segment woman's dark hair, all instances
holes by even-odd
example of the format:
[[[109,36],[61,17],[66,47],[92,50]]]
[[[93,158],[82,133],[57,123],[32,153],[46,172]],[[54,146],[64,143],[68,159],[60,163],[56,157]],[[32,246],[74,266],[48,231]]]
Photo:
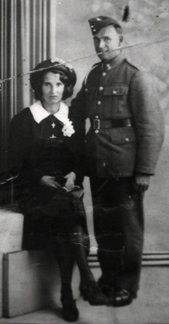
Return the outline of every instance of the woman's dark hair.
[[[65,86],[62,99],[64,100],[71,96],[73,93],[73,89],[76,82],[76,74],[72,66],[69,64],[60,59],[56,58],[52,59],[48,59],[43,61],[36,66],[32,72],[31,70],[30,80],[31,86],[35,93],[35,99],[41,101],[42,99],[42,85],[44,81],[44,77],[46,73],[50,72],[61,75],[60,76],[60,80],[64,83]]]
[[[56,68],[48,68],[50,69],[46,69],[40,73],[38,75],[36,79],[36,84],[34,84],[34,95],[36,100],[42,100],[42,85],[44,81],[44,76],[49,72],[51,72],[55,74],[59,74],[61,82],[65,85],[63,95],[62,100],[66,100],[67,98],[71,97],[73,93],[73,89],[74,87],[71,81],[65,73],[61,71]]]

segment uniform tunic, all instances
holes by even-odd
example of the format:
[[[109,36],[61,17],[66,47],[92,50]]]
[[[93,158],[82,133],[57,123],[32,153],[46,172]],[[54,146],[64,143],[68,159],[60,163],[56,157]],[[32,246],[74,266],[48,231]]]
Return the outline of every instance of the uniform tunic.
[[[163,140],[164,133],[163,118],[159,105],[156,94],[153,88],[153,81],[150,74],[142,72],[132,65],[120,54],[108,64],[99,63],[94,66],[87,77],[82,87],[75,100],[73,100],[70,112],[74,117],[79,119],[80,127],[84,130],[84,121],[87,117],[91,120],[97,119],[118,121],[130,118],[133,127],[108,127],[95,130],[91,127],[86,137],[86,160],[88,168],[87,172],[92,175],[94,171],[97,177],[106,178],[112,177],[115,178],[132,176],[135,173],[144,173],[153,175]],[[85,134],[81,132],[82,136]]]
[[[153,86],[152,78],[148,73],[142,72],[136,67],[132,65],[120,54],[107,64],[101,62],[95,65],[87,76],[77,97],[72,101],[71,114],[76,118],[76,122],[79,126],[79,134],[83,143],[85,131],[85,119],[90,118],[91,126],[86,136],[84,145],[85,149],[84,166],[86,174],[90,177],[94,214],[94,226],[96,238],[98,245],[98,257],[103,275],[109,285],[116,289],[120,288],[137,291],[139,284],[143,238],[144,221],[143,214],[143,195],[135,192],[133,185],[133,178],[135,174],[144,174],[153,175],[163,140],[164,135],[163,118]]]

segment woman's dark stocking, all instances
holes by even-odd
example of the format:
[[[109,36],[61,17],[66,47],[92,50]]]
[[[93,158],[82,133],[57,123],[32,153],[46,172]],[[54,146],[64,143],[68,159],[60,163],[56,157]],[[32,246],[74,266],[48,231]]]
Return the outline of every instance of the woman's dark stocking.
[[[59,243],[59,253],[57,256],[58,263],[60,271],[61,281],[61,297],[63,318],[67,321],[70,322],[76,321],[78,319],[79,313],[78,308],[77,310],[76,304],[73,298],[72,287],[71,289],[71,284],[73,269],[74,259],[72,251],[72,248],[69,241],[64,241],[66,242]]]
[[[80,290],[82,295],[85,300],[88,300],[91,305],[109,305],[109,302],[106,296],[103,295],[96,283],[93,275],[89,267],[87,260],[87,254],[89,246],[89,240],[87,236],[83,233],[83,229],[80,225],[76,225],[74,229],[74,232],[70,234],[72,244],[76,261],[79,268],[80,273],[81,277],[81,281]]]
[[[61,296],[68,295],[66,294],[72,295],[72,291],[71,286],[72,277],[73,269],[74,259],[71,246],[70,247],[70,242],[66,240],[63,240],[57,244],[59,245],[58,247],[57,258],[60,271],[61,281]]]
[[[88,265],[87,258],[89,247],[89,239],[87,235],[86,236],[81,226],[79,225],[78,225],[74,228],[74,232],[70,234],[71,240],[72,245],[76,261],[80,272],[82,284],[94,279],[93,275]]]

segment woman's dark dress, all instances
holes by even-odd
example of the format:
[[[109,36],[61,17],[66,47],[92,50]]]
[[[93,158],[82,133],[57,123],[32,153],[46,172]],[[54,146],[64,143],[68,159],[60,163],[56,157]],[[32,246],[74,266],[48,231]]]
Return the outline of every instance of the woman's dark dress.
[[[81,224],[87,235],[86,215],[82,201],[71,193],[63,190],[54,189],[40,184],[40,180],[42,176],[55,176],[60,185],[64,183],[64,176],[73,170],[77,175],[77,160],[76,153],[71,145],[72,138],[69,146],[69,138],[64,137],[62,131],[63,124],[58,119],[51,115],[43,120],[38,124],[34,122],[33,118],[27,110],[27,114],[31,122],[29,124],[34,124],[30,129],[34,129],[34,134],[29,143],[24,144],[24,158],[20,169],[19,178],[22,184],[16,198],[19,206],[24,216],[24,233],[23,248],[30,249],[41,249],[45,248],[60,235],[68,237],[76,225]],[[81,185],[78,174],[76,184]],[[14,123],[17,124],[17,118]]]

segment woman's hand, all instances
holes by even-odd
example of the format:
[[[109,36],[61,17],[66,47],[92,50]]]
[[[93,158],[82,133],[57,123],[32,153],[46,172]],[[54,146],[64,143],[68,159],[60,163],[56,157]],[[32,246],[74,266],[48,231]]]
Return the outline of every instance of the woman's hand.
[[[62,188],[59,183],[55,180],[55,177],[51,176],[43,176],[40,181],[41,185],[51,188],[57,189],[61,189]]]
[[[74,187],[74,183],[76,179],[76,174],[73,172],[71,172],[64,177],[66,180],[66,182],[64,186],[68,191],[71,191]]]

